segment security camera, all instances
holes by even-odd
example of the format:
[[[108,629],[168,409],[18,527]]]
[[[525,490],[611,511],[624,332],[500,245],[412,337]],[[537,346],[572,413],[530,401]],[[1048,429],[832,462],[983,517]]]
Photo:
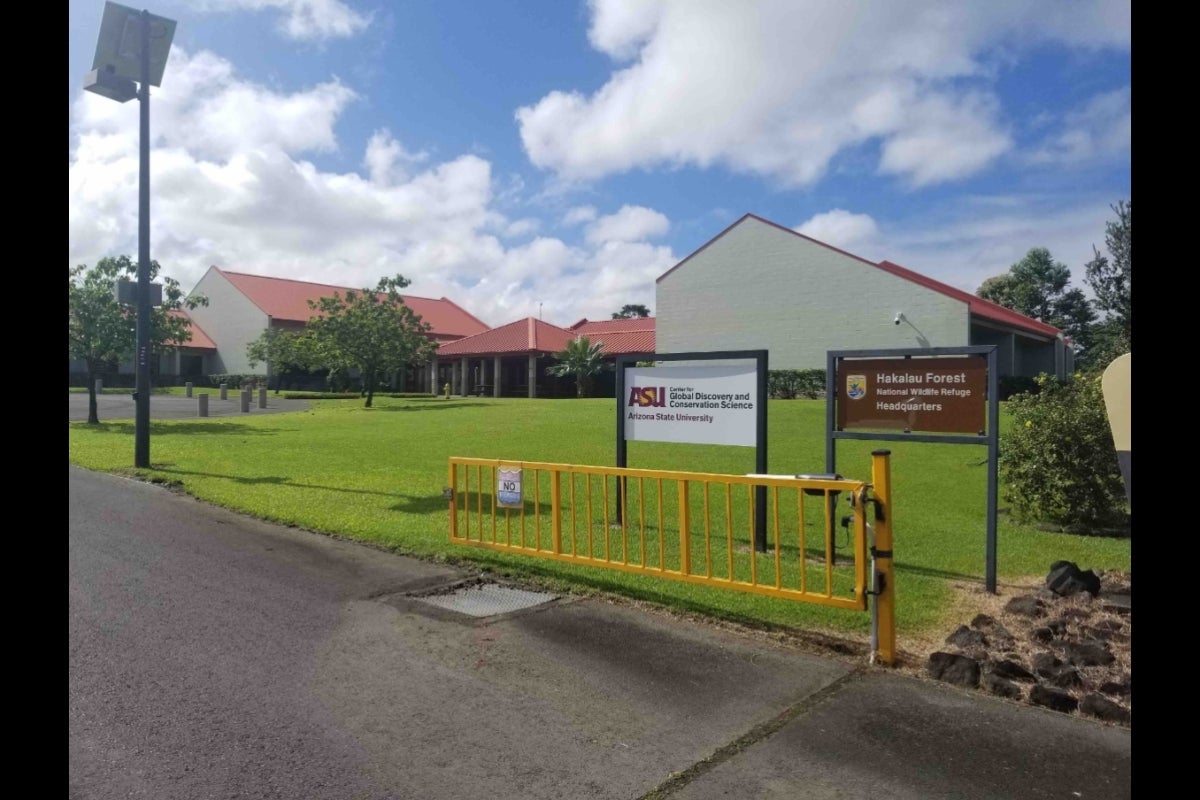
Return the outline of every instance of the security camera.
[[[905,315],[901,312],[896,314],[894,320],[894,324],[898,326],[901,322],[905,320]]]

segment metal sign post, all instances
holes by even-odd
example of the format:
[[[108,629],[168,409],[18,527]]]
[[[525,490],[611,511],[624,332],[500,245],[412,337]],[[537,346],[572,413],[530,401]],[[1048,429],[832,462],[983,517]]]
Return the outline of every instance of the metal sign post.
[[[996,593],[998,477],[998,390],[997,346],[984,346],[827,351],[826,383],[826,471],[836,472],[836,442],[841,439],[983,445],[988,447],[987,470],[987,516],[985,584],[988,592]]]
[[[659,353],[632,354],[618,357],[616,363],[616,467],[627,467],[627,439],[754,446],[756,451],[755,473],[767,473],[767,396],[768,352],[763,350],[663,354]],[[667,362],[750,361],[755,362],[753,379],[749,379],[744,368],[716,367],[683,367],[647,370],[656,380],[653,386],[627,385],[626,370],[639,361]],[[754,536],[756,550],[766,551],[766,487],[755,488]],[[623,521],[626,489],[624,479],[618,481],[616,523]],[[708,388],[707,381],[714,381],[715,389]],[[627,426],[632,413],[635,426]],[[752,432],[746,418],[752,416]],[[637,432],[627,436],[631,428]]]

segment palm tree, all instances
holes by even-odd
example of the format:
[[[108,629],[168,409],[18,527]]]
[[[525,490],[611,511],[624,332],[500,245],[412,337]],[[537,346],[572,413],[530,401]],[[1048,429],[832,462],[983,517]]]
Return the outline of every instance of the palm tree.
[[[603,358],[603,343],[599,341],[591,343],[587,337],[579,336],[568,343],[566,348],[555,355],[560,363],[547,367],[547,374],[557,377],[575,376],[577,383],[577,397],[582,398],[590,391],[592,377],[606,367]]]

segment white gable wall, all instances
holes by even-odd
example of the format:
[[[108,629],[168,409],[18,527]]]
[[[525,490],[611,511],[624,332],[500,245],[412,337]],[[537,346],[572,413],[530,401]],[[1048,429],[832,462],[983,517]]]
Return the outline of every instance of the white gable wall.
[[[190,293],[207,296],[209,306],[199,306],[189,311],[189,315],[209,336],[219,349],[209,364],[213,373],[267,375],[267,365],[259,362],[252,370],[245,352],[248,344],[260,336],[269,324],[268,315],[251,301],[215,268],[210,268]]]
[[[847,349],[961,346],[969,344],[969,310],[967,304],[899,277],[852,257],[749,216],[658,281],[656,292],[656,351],[663,353],[715,350],[768,349],[770,369],[825,368],[828,349]],[[903,312],[910,323],[893,324],[897,312]]]

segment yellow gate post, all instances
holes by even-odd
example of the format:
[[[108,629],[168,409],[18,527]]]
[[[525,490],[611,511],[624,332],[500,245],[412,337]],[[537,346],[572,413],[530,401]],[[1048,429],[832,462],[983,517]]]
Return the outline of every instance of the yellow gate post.
[[[876,511],[874,518],[875,541],[871,553],[874,560],[876,573],[875,582],[876,594],[874,598],[878,612],[878,638],[876,651],[881,662],[889,666],[894,665],[896,650],[895,627],[895,586],[892,551],[893,545],[893,509],[891,501],[890,470],[890,450],[880,449],[872,452],[872,480]]]
[[[690,519],[689,496],[689,481],[681,480],[677,484],[678,488],[679,520],[680,573],[688,576],[691,572]]]

